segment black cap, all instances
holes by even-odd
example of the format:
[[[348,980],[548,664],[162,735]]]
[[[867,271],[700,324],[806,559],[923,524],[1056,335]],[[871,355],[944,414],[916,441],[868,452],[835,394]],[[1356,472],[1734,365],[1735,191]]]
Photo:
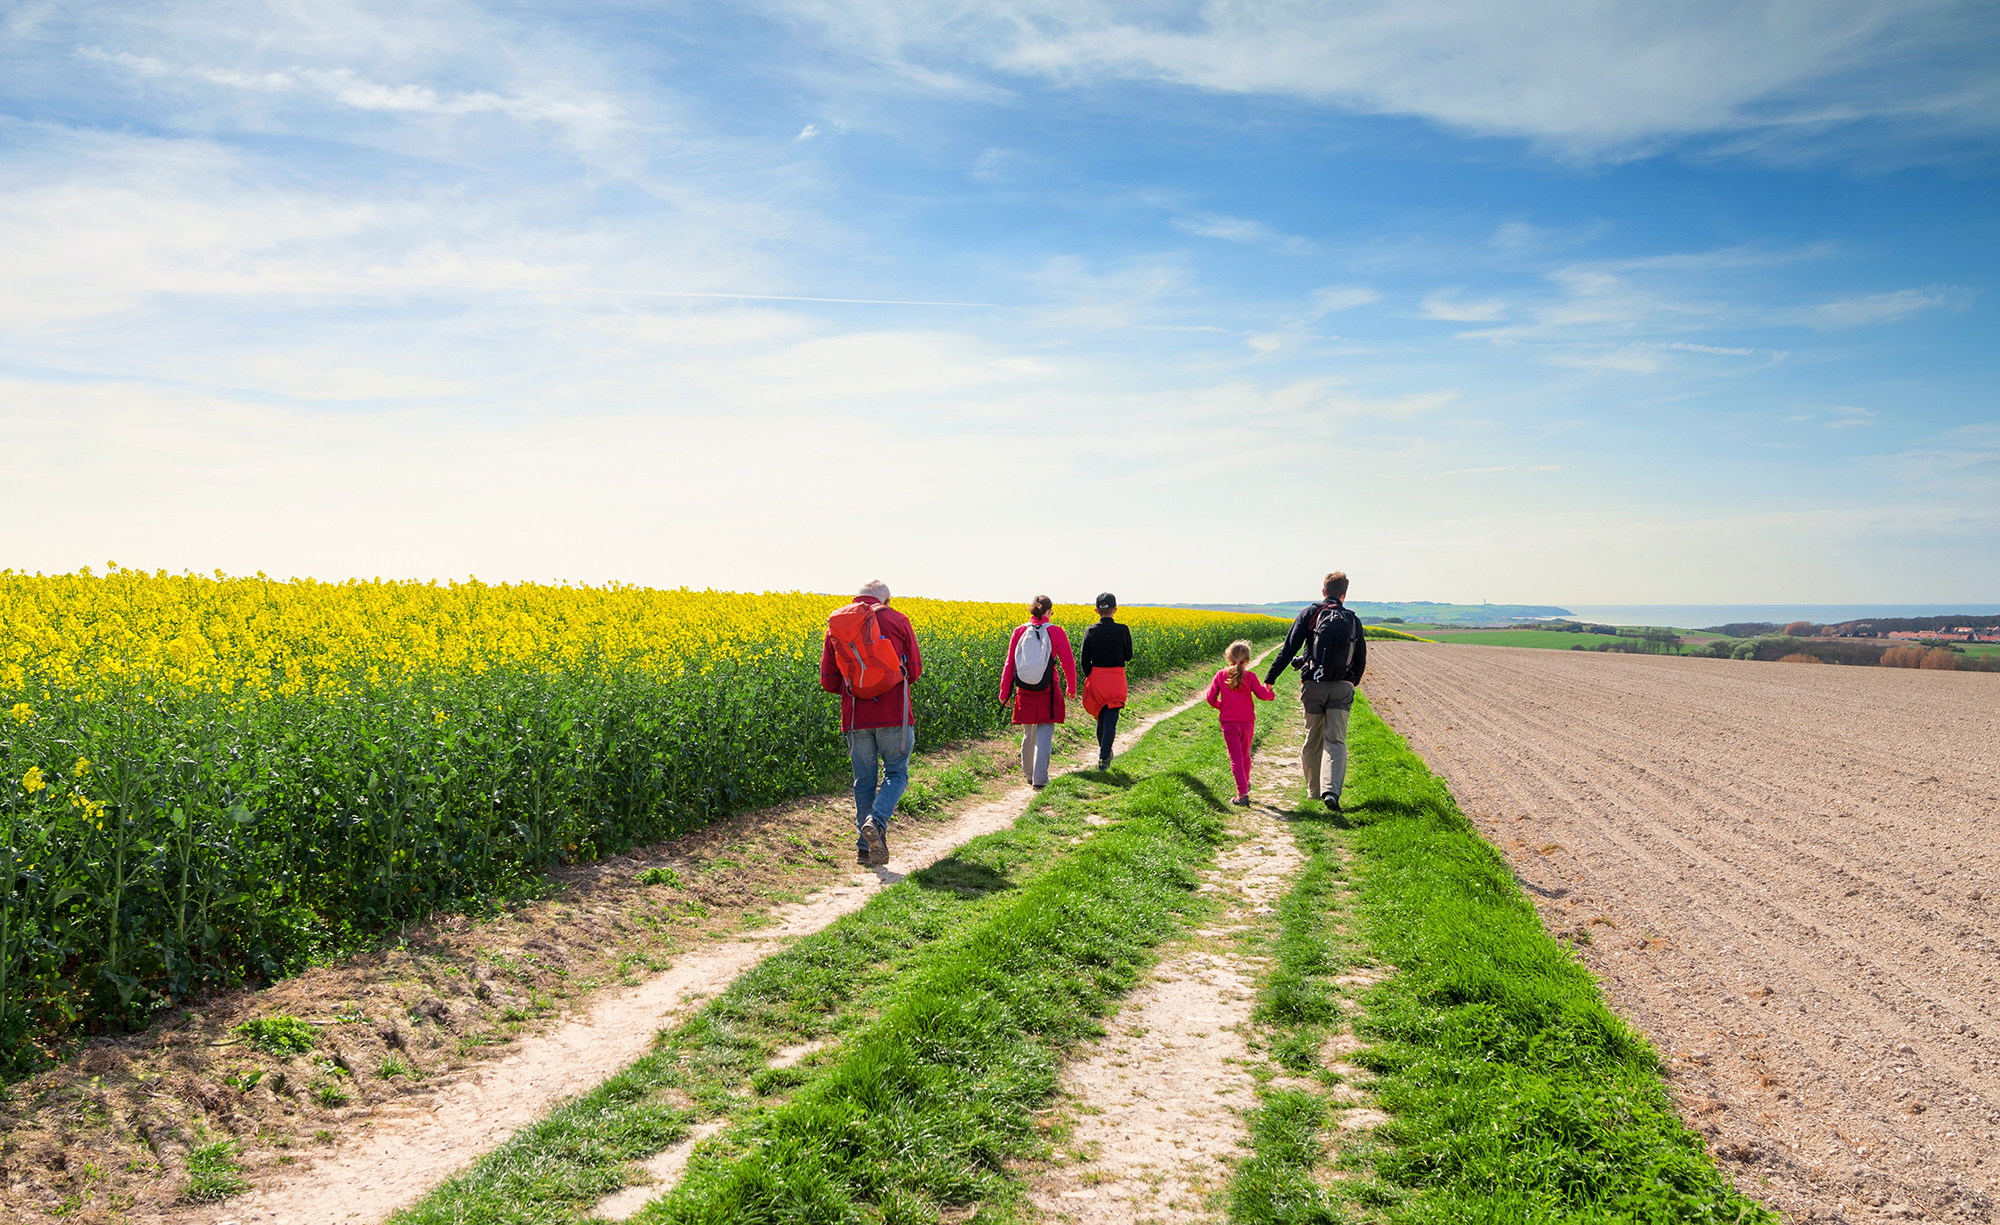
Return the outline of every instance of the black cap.
[[[1099,609],[1115,609],[1117,605],[1117,598],[1111,593],[1105,592],[1096,597],[1095,607]]]

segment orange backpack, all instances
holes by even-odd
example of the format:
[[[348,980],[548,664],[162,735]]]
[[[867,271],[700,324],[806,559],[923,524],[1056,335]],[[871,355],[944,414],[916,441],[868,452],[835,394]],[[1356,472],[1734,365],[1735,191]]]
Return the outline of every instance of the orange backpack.
[[[894,645],[880,631],[875,606],[857,601],[834,612],[828,622],[828,638],[833,648],[836,665],[845,681],[850,696],[862,699],[876,698],[888,692],[903,679],[901,659]]]

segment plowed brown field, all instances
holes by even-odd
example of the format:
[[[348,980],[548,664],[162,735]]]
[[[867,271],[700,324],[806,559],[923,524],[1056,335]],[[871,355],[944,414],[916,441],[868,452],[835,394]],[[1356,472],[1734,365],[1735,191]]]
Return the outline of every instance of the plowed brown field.
[[[1611,1003],[1655,1042],[1688,1121],[1702,1131],[1744,1191],[1800,1219],[1871,1219],[1878,1215],[1992,1221],[2000,1188],[2000,746],[2000,675],[1374,642],[1365,690],[1378,711],[1450,782],[1461,807],[1505,854],[1552,930],[1576,940]]]

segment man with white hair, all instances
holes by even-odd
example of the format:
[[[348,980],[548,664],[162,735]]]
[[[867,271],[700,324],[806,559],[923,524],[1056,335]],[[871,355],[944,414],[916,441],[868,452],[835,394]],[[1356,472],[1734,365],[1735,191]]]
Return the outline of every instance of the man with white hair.
[[[921,655],[913,629],[906,615],[889,607],[890,589],[879,579],[863,585],[852,602],[830,616],[820,667],[822,689],[841,696],[841,719],[853,769],[853,792],[856,805],[857,865],[881,867],[890,862],[886,832],[892,815],[909,782],[909,761],[914,745],[914,722],[910,686],[922,673]]]

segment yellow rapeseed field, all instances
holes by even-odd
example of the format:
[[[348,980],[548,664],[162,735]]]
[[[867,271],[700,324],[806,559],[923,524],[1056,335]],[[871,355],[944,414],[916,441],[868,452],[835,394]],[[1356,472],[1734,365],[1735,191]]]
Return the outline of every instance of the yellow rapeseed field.
[[[104,576],[0,574],[0,1062],[32,1062],[37,1041],[84,1024],[133,1023],[155,1002],[205,986],[268,978],[442,906],[476,906],[535,885],[548,866],[686,832],[733,810],[835,785],[846,763],[836,699],[819,688],[818,655],[827,615],[847,597],[482,582],[297,581],[137,572],[114,568]],[[1026,615],[1020,605],[896,598],[915,625],[927,667],[912,694],[920,748],[992,730],[1008,717],[994,700],[1010,627]],[[1139,676],[1218,655],[1229,640],[1281,628],[1270,619],[1174,610],[1130,609]],[[1058,606],[1057,617],[1079,631],[1095,614],[1083,606]]]
[[[107,575],[32,576],[0,571],[0,690],[22,692],[33,681],[80,687],[133,680],[193,691],[267,697],[343,690],[356,682],[390,683],[437,672],[483,672],[500,665],[558,672],[583,667],[618,667],[666,677],[699,667],[816,657],[827,614],[847,597],[797,592],[755,594],[637,587],[362,580],[331,582],[136,572],[113,567]],[[997,659],[1007,631],[1025,617],[1020,605],[901,597],[892,604],[911,618],[924,644],[979,649]],[[1242,617],[1189,610],[1134,608],[1120,614],[1142,636],[1209,639],[1216,624]],[[1057,605],[1055,619],[1077,626],[1096,619],[1088,605]]]

